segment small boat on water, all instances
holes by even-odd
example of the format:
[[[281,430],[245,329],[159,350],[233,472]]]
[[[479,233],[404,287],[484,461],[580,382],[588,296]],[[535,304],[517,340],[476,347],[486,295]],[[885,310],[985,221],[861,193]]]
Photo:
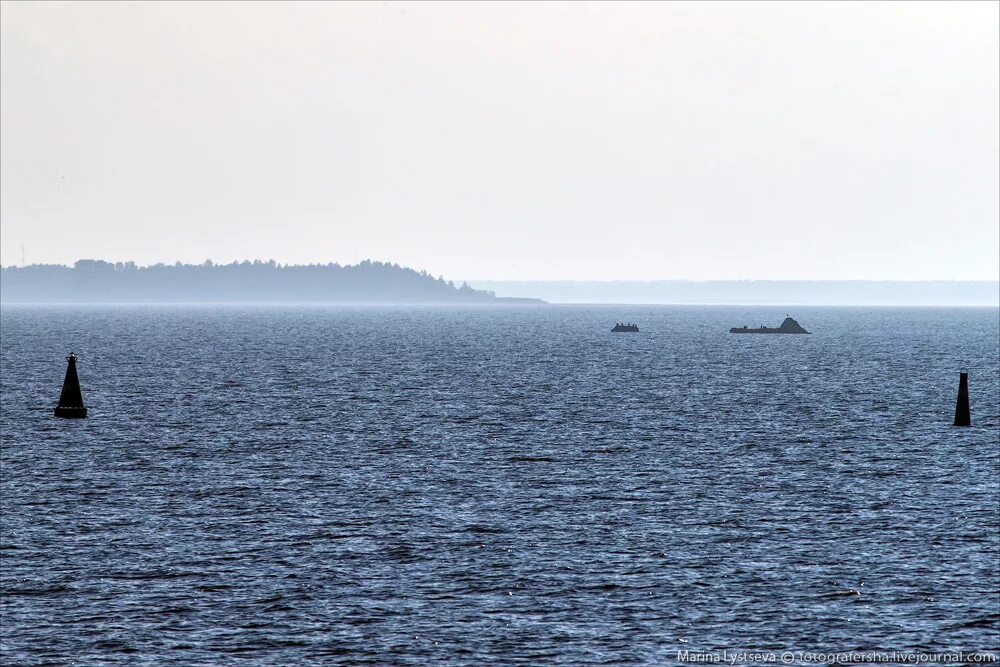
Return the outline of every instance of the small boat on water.
[[[797,321],[790,317],[786,317],[780,326],[776,328],[768,327],[763,325],[759,328],[752,329],[745,326],[741,328],[735,327],[730,329],[730,333],[748,334],[810,334]]]
[[[616,323],[615,327],[610,331],[615,332],[638,332],[639,330],[637,325],[633,323]]]

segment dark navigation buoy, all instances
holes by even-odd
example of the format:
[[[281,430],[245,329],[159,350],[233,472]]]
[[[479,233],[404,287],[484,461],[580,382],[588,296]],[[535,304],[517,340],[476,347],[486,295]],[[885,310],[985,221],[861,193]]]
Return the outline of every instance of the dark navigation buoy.
[[[65,418],[87,418],[87,410],[84,403],[76,367],[77,356],[72,352],[67,358],[68,364],[64,381],[58,405],[54,411],[55,416]]]
[[[971,426],[971,420],[968,385],[968,373],[963,371],[960,375],[960,383],[955,414],[954,426]]]

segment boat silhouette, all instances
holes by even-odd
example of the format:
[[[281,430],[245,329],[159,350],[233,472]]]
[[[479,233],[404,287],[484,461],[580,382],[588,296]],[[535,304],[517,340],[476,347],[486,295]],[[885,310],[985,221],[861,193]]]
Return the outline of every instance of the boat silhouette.
[[[730,329],[730,333],[747,334],[745,333],[758,334],[810,334],[797,321],[790,317],[786,317],[780,326],[776,328],[768,327],[762,325],[760,328],[736,327]]]
[[[637,325],[633,323],[616,323],[615,327],[610,331],[615,332],[638,332],[639,330]]]

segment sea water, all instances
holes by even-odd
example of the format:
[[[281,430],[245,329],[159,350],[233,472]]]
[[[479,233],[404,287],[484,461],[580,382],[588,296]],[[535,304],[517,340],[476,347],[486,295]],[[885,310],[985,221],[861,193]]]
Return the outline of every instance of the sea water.
[[[673,662],[681,651],[997,650],[1000,643],[1000,330],[997,309],[798,308],[792,314],[812,335],[729,335],[730,326],[778,325],[785,311],[750,307],[4,307],[1,319],[0,658],[4,664],[417,664]],[[61,421],[52,415],[70,351],[75,352],[90,419]],[[970,372],[973,427],[952,428],[959,371]],[[640,333],[611,334],[616,321],[638,322]]]

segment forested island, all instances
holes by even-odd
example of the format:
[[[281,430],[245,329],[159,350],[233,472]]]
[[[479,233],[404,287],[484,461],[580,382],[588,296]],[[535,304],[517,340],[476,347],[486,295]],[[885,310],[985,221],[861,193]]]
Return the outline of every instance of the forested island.
[[[196,265],[185,264],[138,266],[133,262],[109,262],[82,258],[71,267],[62,265],[35,265],[0,268],[0,300],[6,303],[197,303],[258,302],[371,303],[420,303],[475,304],[542,303],[539,299],[498,297],[491,291],[473,289],[464,283],[460,286],[430,274],[393,264],[367,260],[355,265],[326,264],[282,265],[273,261],[248,261],[219,264],[209,261]]]

